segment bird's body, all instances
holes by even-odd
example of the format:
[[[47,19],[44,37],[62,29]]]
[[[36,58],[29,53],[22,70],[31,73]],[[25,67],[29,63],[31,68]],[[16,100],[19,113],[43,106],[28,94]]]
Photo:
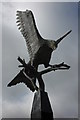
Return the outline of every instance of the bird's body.
[[[48,67],[49,66],[50,58],[51,60],[51,55],[53,51],[53,50],[49,45],[47,40],[45,40],[44,44],[41,45],[41,46],[35,54],[33,60],[29,62],[29,63],[37,69],[40,64],[44,64],[45,67]],[[31,64],[31,62],[32,62],[32,63]]]
[[[36,66],[37,64],[37,66],[41,64],[44,64],[45,67],[48,67],[49,65],[49,63],[51,58],[52,50],[53,52],[52,47],[51,49],[48,45],[44,44],[44,45],[40,47],[38,51],[35,55],[33,62],[33,65]]]

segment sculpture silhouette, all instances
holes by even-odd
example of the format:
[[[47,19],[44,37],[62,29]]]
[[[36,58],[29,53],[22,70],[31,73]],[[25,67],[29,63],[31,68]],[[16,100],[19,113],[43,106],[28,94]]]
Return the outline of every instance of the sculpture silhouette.
[[[52,52],[58,47],[58,44],[73,30],[68,31],[68,32],[58,39],[56,41],[52,40],[43,39],[39,33],[37,28],[36,25],[32,11],[28,10],[24,11],[17,11],[17,22],[20,30],[22,34],[25,39],[29,54],[30,58],[30,60],[27,65],[24,60],[22,60],[19,56],[18,58],[19,62],[23,65],[19,65],[19,67],[24,67],[20,72],[8,85],[8,87],[10,87],[17,84],[18,83],[23,82],[33,91],[38,90],[38,87],[36,85],[36,77],[38,80],[40,89],[43,90],[45,89],[44,83],[42,79],[42,75],[37,71],[40,64],[44,64],[45,67],[50,67],[51,70],[56,70],[56,66],[57,68],[58,69],[62,67],[60,66],[64,66],[69,69],[70,66],[66,65],[66,67],[64,64],[58,65],[51,65],[49,64]]]

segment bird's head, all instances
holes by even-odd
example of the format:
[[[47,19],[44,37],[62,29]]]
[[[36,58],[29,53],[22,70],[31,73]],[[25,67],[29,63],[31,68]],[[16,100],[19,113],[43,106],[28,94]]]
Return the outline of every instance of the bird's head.
[[[61,37],[55,41],[54,40],[50,40],[49,43],[49,47],[54,51],[58,46],[58,45],[63,39],[64,38],[70,33],[71,33],[72,30],[69,31]]]
[[[59,45],[55,43],[57,42],[53,40],[50,40],[49,43],[49,47],[54,51],[58,46]]]

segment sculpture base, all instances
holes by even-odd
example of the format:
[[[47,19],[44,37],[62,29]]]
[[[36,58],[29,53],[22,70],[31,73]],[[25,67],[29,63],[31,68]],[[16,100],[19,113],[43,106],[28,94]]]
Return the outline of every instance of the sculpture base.
[[[44,92],[39,90],[39,91],[35,93],[33,103],[31,114],[31,120],[48,120],[46,119],[50,120],[53,120],[53,114],[50,103],[47,92]]]

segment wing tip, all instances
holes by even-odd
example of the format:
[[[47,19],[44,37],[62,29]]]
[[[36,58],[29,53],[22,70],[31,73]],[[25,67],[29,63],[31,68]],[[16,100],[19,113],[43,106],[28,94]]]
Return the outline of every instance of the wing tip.
[[[7,87],[11,87],[11,86],[10,82],[7,86]]]
[[[68,32],[71,33],[73,31],[71,30]]]

